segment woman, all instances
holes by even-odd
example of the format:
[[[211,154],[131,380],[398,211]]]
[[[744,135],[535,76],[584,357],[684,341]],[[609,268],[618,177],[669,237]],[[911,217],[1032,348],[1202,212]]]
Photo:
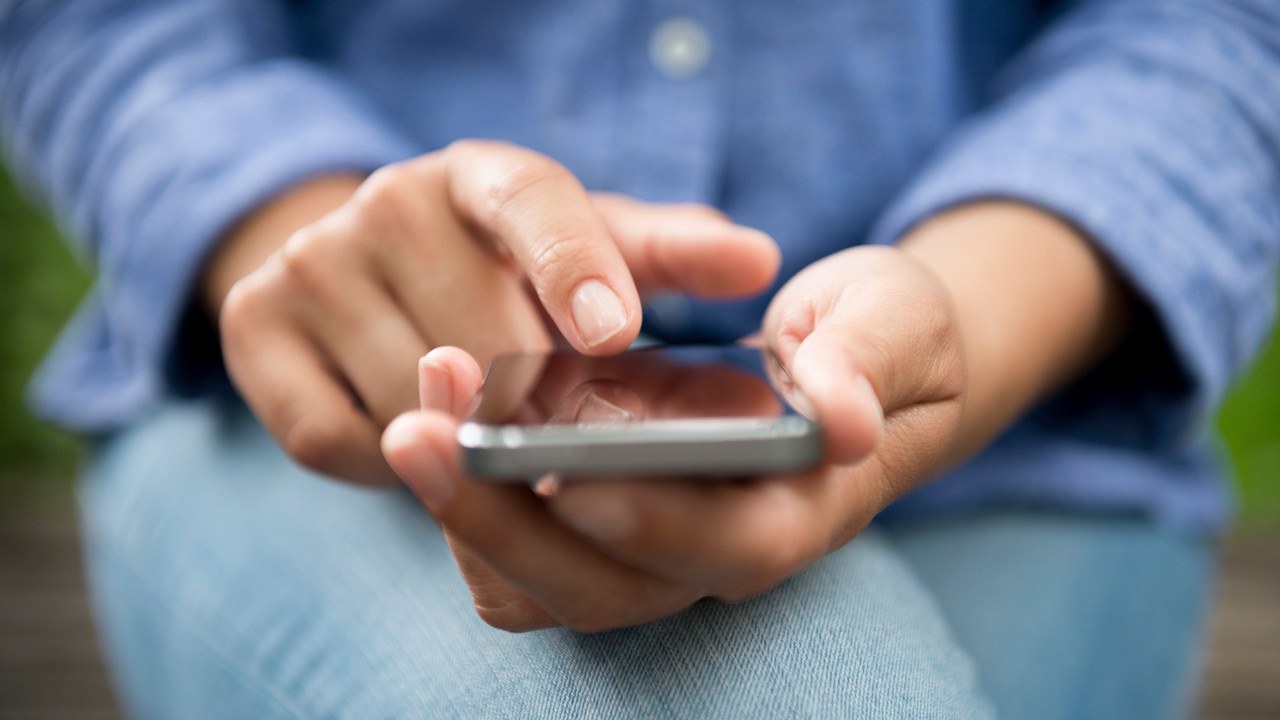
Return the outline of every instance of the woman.
[[[1228,518],[1226,491],[1209,452],[1204,419],[1267,330],[1280,226],[1280,15],[1273,3],[1204,1],[784,3],[276,3],[10,2],[0,16],[0,100],[9,156],[87,244],[99,270],[97,292],[39,377],[38,400],[47,416],[102,437],[82,490],[95,606],[124,703],[136,716],[910,716],[1163,717],[1188,713],[1213,564],[1211,539]],[[458,471],[451,433],[487,359],[504,350],[545,347],[558,337],[588,355],[623,351],[642,328],[659,339],[730,341],[756,331],[778,353],[828,429],[829,464],[813,474],[716,487],[677,482],[569,486],[553,497],[471,483]],[[243,403],[218,390],[222,364]],[[404,482],[415,495],[372,489]]]

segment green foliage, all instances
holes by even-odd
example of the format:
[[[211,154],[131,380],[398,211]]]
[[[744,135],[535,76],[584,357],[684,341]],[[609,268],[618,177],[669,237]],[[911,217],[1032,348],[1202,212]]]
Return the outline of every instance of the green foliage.
[[[1243,526],[1280,530],[1280,333],[1273,333],[1270,342],[1256,365],[1225,402],[1218,419],[1218,425],[1229,450],[1237,474]]]
[[[76,443],[71,437],[33,420],[23,407],[23,389],[54,336],[88,286],[88,276],[59,241],[57,233],[47,219],[18,197],[9,179],[0,172],[0,495],[15,491],[28,491],[53,481],[64,481],[72,473],[77,457]],[[1238,474],[1244,526],[1280,528],[1280,337],[1274,337],[1260,361],[1226,402],[1219,423]]]
[[[50,482],[65,481],[77,462],[77,443],[70,436],[32,419],[24,409],[24,391],[30,376],[89,283],[87,274],[77,265],[49,221],[21,199],[7,176],[0,172],[0,493],[37,491]]]

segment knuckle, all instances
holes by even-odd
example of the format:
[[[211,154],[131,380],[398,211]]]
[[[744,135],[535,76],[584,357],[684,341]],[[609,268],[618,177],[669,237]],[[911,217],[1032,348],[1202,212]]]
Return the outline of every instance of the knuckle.
[[[338,424],[321,420],[310,414],[301,414],[284,432],[281,443],[286,452],[304,467],[325,474],[332,474],[342,457],[349,452],[347,439],[353,435]]]
[[[547,158],[533,154],[529,154],[517,162],[486,189],[485,207],[494,217],[507,218],[517,212],[523,199],[533,193],[564,182],[570,178],[567,172],[556,163]]]
[[[582,233],[566,230],[553,235],[555,239],[540,242],[529,248],[527,272],[534,279],[549,279],[571,277],[578,268],[586,266],[576,258],[578,248],[585,248],[588,240]]]
[[[398,198],[400,193],[403,188],[413,183],[413,172],[407,164],[399,163],[393,163],[379,168],[369,175],[362,184],[357,195],[360,199],[365,200],[380,198]]]
[[[331,269],[324,246],[328,240],[323,233],[313,227],[308,226],[293,233],[281,247],[277,254],[281,270],[291,284],[295,284],[305,290],[315,290],[326,285],[330,278]]]
[[[250,276],[237,281],[230,289],[224,298],[219,313],[218,320],[221,331],[225,335],[229,333],[236,334],[244,327],[251,322],[259,307],[262,293],[261,284],[257,282]]]
[[[250,339],[273,319],[272,315],[280,312],[280,305],[273,301],[273,284],[268,270],[260,269],[236,282],[227,293],[218,312],[217,327],[223,350],[229,360],[250,343]]]
[[[381,241],[393,241],[405,239],[413,235],[412,221],[416,208],[422,197],[417,188],[413,170],[403,165],[389,165],[378,170],[366,180],[352,206],[353,220],[355,229],[374,232]]]
[[[698,266],[682,262],[684,249],[688,246],[682,243],[664,241],[671,236],[661,233],[657,228],[650,228],[641,243],[641,251],[644,262],[660,285],[676,287],[681,275],[687,280],[699,270]]]

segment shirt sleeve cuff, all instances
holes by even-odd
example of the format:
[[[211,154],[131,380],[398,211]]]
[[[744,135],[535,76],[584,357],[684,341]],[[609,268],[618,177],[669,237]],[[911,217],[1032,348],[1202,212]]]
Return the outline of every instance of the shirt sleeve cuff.
[[[916,182],[885,212],[869,240],[882,245],[896,242],[922,221],[956,205],[1001,198],[1036,206],[1069,222],[1100,249],[1149,309],[1148,333],[1136,332],[1117,355],[1125,356],[1131,378],[1148,385],[1140,390],[1147,408],[1141,420],[1156,437],[1145,442],[1182,444],[1203,431],[1203,422],[1230,382],[1233,372],[1254,350],[1240,337],[1265,337],[1265,328],[1242,332],[1232,324],[1249,320],[1240,305],[1271,296],[1266,266],[1249,271],[1232,252],[1213,242],[1223,232],[1198,197],[1199,188],[1188,189],[1177,165],[1187,160],[1186,151],[1168,146],[1171,137],[1143,122],[1144,110],[1128,106],[1142,97],[1124,98],[1125,87],[1108,87],[1105,79],[1086,72],[1060,82],[1054,93],[1026,93],[1013,97],[966,127]],[[1092,398],[1109,405],[1102,397],[1125,397],[1113,386]],[[1083,98],[1078,104],[1063,103],[1062,98]]]
[[[101,218],[90,231],[104,233],[95,299],[86,305],[37,379],[33,397],[41,414],[84,430],[106,429],[124,422],[177,383],[189,381],[175,375],[206,364],[187,357],[171,363],[180,327],[202,264],[216,242],[231,226],[263,201],[309,177],[338,172],[366,173],[417,151],[340,82],[306,63],[291,60],[257,64],[188,90],[127,131],[116,172],[104,184]],[[94,397],[78,397],[66,387],[95,387]]]

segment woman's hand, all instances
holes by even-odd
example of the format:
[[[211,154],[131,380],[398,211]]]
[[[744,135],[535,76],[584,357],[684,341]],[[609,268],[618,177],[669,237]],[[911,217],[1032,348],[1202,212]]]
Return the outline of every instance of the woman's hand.
[[[936,472],[980,449],[1039,398],[1088,369],[1114,348],[1130,323],[1132,300],[1124,284],[1077,231],[1046,212],[1014,203],[989,202],[954,208],[915,229],[899,248],[856,248],[833,255],[798,274],[777,294],[766,315],[761,339],[777,352],[801,391],[797,398],[826,428],[830,458],[825,468],[798,476],[756,478],[742,483],[651,481],[570,484],[548,499],[523,488],[473,482],[460,473],[454,434],[458,419],[481,382],[475,361],[455,348],[436,349],[421,365],[424,409],[399,417],[382,438],[386,457],[444,527],[481,617],[497,627],[519,631],[561,624],[582,630],[600,630],[660,619],[706,596],[735,601],[766,590],[854,537],[879,510]]]
[[[612,195],[588,195],[575,178],[554,161],[528,150],[496,142],[464,141],[446,149],[382,169],[357,186],[351,178],[331,179],[299,190],[266,207],[233,232],[209,264],[204,283],[205,302],[218,314],[226,363],[232,379],[251,408],[290,455],[320,472],[360,482],[396,482],[378,447],[380,432],[391,419],[414,406],[417,395],[416,360],[436,345],[462,347],[483,363],[499,352],[547,348],[557,333],[583,354],[612,354],[632,343],[640,325],[640,293],[656,289],[673,289],[709,297],[734,297],[760,292],[771,283],[779,263],[778,249],[764,233],[737,226],[709,207],[690,205],[650,205]]]
[[[943,284],[919,261],[897,249],[863,248],[841,252],[799,273],[776,297],[764,321],[763,340],[775,350],[826,430],[829,462],[817,471],[795,476],[763,477],[733,483],[678,480],[568,483],[556,495],[543,499],[526,488],[472,481],[460,473],[455,435],[458,419],[480,385],[479,367],[467,354],[452,348],[435,349],[421,364],[424,409],[398,418],[387,430],[382,444],[389,461],[443,526],[483,619],[508,631],[562,625],[590,632],[641,623],[667,616],[706,596],[736,601],[764,591],[851,539],[886,504],[924,477],[946,452],[960,418],[965,392],[965,358],[950,298]]]

